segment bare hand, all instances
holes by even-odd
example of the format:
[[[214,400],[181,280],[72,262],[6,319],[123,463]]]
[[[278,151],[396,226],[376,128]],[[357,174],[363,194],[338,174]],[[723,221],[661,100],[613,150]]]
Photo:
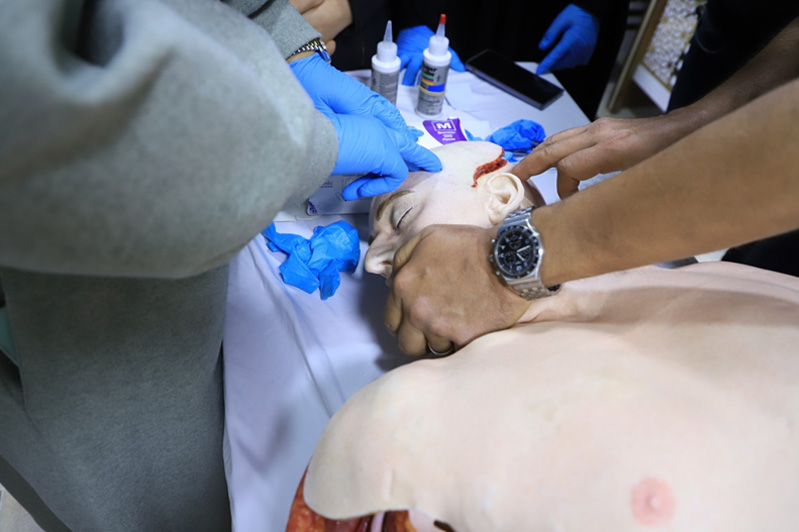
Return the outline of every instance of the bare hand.
[[[515,324],[531,304],[512,291],[493,271],[488,259],[491,239],[496,235],[496,229],[461,225],[433,225],[427,227],[397,251],[394,258],[393,274],[389,282],[392,288],[385,310],[385,322],[388,329],[397,336],[400,349],[410,355],[426,354],[428,345],[437,351],[459,348],[485,333],[507,328]]]
[[[549,137],[513,168],[512,172],[523,180],[556,166],[558,172],[557,187],[559,196],[564,199],[577,192],[580,181],[589,179],[599,174],[627,169],[666,147],[676,140],[673,127],[666,115],[651,118],[627,119],[601,118],[586,126],[565,130]]]
[[[328,52],[332,54],[335,44],[332,40],[335,36],[352,23],[352,13],[348,0],[289,0],[293,7],[318,31],[322,34],[322,40],[326,42]]]

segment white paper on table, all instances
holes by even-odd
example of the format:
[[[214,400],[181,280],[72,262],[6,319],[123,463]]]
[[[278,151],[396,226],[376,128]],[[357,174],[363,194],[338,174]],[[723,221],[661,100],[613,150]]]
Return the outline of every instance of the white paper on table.
[[[326,301],[283,283],[278,269],[285,255],[268,251],[263,237],[259,235],[231,261],[227,316],[224,342],[225,424],[224,458],[235,532],[284,530],[294,491],[322,431],[333,411],[364,385],[408,359],[398,353],[396,339],[390,336],[383,325],[383,310],[388,291],[382,278],[364,272],[361,264],[354,273],[342,273],[340,290]],[[453,91],[442,116],[461,117],[464,127],[482,138],[520,117],[539,121],[549,133],[588,122],[567,94],[542,112],[466,73],[450,72]],[[310,237],[314,227],[345,219],[359,230],[362,256],[367,247],[368,229],[365,215],[326,216],[296,221],[301,215],[293,205],[280,214],[290,221],[277,223],[278,230]],[[408,121],[421,129],[422,118],[413,111],[416,88],[400,86],[397,105]],[[556,196],[553,170],[532,178],[547,199]],[[457,91],[461,83],[470,87],[472,104]],[[368,71],[360,71],[359,79],[368,80]],[[422,143],[434,141],[429,135]]]
[[[342,272],[339,290],[325,302],[321,300],[318,291],[308,294],[282,281],[279,266],[286,259],[283,253],[269,251],[264,238],[259,235],[231,261],[227,316],[224,341],[226,434],[225,439],[225,458],[234,528],[238,532],[284,530],[294,493],[318,439],[332,414],[355,392],[390,369],[411,359],[400,354],[395,340],[385,328],[382,317],[387,291],[384,278],[363,272],[362,260],[355,272]],[[320,217],[316,220],[278,223],[278,230],[310,238],[315,226],[329,224],[342,218]],[[347,217],[348,222],[360,229],[366,227],[365,217]],[[366,250],[366,230],[361,230],[361,258]]]

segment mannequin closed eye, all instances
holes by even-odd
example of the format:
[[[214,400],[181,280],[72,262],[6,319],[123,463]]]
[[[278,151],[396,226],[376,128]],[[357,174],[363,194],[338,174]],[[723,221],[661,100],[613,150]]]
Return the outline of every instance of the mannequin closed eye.
[[[399,231],[402,226],[403,222],[413,209],[413,206],[410,206],[405,209],[403,213],[399,218],[395,226],[395,227]]]
[[[443,168],[440,173],[412,172],[396,191],[374,198],[370,215],[370,246],[365,259],[366,271],[386,276],[390,275],[394,253],[404,243],[427,226],[435,224],[464,224],[490,227],[498,224],[513,210],[543,203],[537,191],[528,189],[518,178],[508,172],[510,165],[503,157],[505,151],[500,146],[485,142],[457,142],[438,147],[433,150],[441,160]]]

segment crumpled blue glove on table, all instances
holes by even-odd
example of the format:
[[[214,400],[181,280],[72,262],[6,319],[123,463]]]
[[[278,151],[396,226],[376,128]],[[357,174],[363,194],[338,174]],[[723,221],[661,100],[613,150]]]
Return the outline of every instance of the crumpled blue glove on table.
[[[289,63],[293,72],[312,99],[316,108],[332,121],[338,137],[338,157],[333,174],[370,174],[351,183],[344,191],[344,199],[350,200],[377,195],[394,190],[407,176],[409,170],[427,170],[435,173],[441,170],[441,163],[437,156],[427,149],[417,144],[417,136],[411,132],[397,109],[390,102],[350,76],[336,69],[316,55]]]
[[[553,48],[539,64],[536,73],[540,75],[550,71],[570,68],[587,64],[593,53],[597,40],[599,29],[599,22],[597,18],[574,4],[570,4],[560,12],[545,33],[539,45],[542,51],[547,50],[555,44]]]
[[[358,231],[345,221],[341,220],[328,225],[316,227],[311,238],[307,239],[299,235],[287,233],[278,233],[273,222],[262,233],[266,238],[269,249],[274,252],[281,251],[287,254],[288,258],[279,268],[285,283],[297,287],[310,294],[319,288],[321,299],[325,300],[332,296],[340,285],[340,271],[354,270],[359,261],[360,255]]]
[[[545,132],[543,126],[534,121],[525,119],[520,119],[492,133],[486,140],[498,144],[509,151],[517,152],[524,152],[528,153],[545,139]]]
[[[470,141],[477,141],[484,140],[492,142],[501,146],[505,149],[505,153],[504,157],[510,162],[516,162],[515,155],[530,153],[534,147],[541,143],[546,137],[544,129],[542,125],[534,121],[525,119],[520,119],[495,131],[485,139],[473,135],[467,130],[465,131],[466,135]]]
[[[396,43],[398,48],[397,54],[401,61],[401,68],[407,68],[402,80],[402,84],[408,86],[413,86],[423,62],[423,52],[428,47],[430,38],[435,33],[429,28],[423,25],[401,30],[398,35]],[[449,50],[452,55],[450,66],[453,70],[460,72],[466,71],[463,63],[456,52],[450,46]]]

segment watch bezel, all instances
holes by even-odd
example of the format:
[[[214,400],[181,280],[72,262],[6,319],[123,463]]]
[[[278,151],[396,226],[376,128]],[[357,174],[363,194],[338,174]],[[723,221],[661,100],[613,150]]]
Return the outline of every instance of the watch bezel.
[[[560,289],[560,285],[548,287],[542,283],[539,274],[540,265],[546,252],[540,235],[532,223],[532,213],[536,206],[531,206],[513,212],[506,216],[505,220],[498,230],[496,237],[491,241],[492,249],[488,257],[497,275],[515,292],[520,296],[529,300],[555,295]],[[527,237],[531,243],[532,251],[531,261],[517,273],[507,271],[505,267],[500,268],[499,253],[500,242],[503,237],[508,237],[508,230],[521,230],[528,235]]]
[[[540,258],[540,242],[535,233],[529,226],[518,224],[520,225],[510,225],[502,228],[497,235],[493,247],[492,258],[499,275],[509,280],[518,280],[528,277],[536,268]],[[503,242],[507,240],[514,234],[522,234],[531,248],[531,256],[526,260],[521,270],[516,271],[508,268],[507,260],[503,258],[502,250]]]

